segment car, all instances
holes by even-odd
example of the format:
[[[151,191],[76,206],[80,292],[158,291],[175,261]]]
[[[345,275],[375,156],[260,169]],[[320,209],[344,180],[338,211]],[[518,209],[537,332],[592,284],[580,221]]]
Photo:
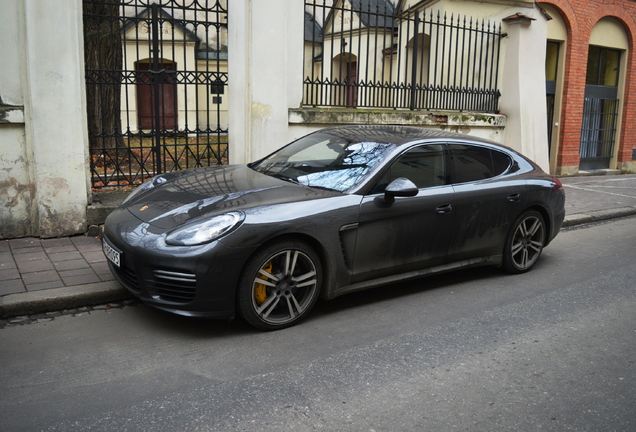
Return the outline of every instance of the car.
[[[274,330],[294,325],[306,317],[319,297],[331,299],[347,293],[452,270],[485,265],[498,266],[511,273],[524,273],[535,266],[543,250],[559,232],[565,215],[565,194],[560,180],[542,171],[535,163],[511,149],[483,139],[455,133],[416,127],[355,125],[323,129],[302,137],[254,163],[189,169],[160,174],[139,186],[106,218],[102,246],[115,278],[131,293],[152,307],[187,316],[230,319],[238,315],[259,329]]]

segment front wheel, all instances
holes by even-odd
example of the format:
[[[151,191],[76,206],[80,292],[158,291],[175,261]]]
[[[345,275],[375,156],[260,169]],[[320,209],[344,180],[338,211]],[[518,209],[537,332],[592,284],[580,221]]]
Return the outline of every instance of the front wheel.
[[[293,325],[306,316],[317,300],[322,281],[322,267],[317,254],[305,243],[293,241],[285,241],[272,244],[257,252],[247,264],[239,281],[238,294],[238,311],[247,322],[260,329],[273,330],[284,328]]]
[[[546,233],[546,227],[545,222],[541,214],[536,211],[528,211],[520,216],[513,225],[507,237],[504,248],[503,263],[503,268],[510,273],[522,273],[528,271],[535,265],[539,258],[545,245]]]

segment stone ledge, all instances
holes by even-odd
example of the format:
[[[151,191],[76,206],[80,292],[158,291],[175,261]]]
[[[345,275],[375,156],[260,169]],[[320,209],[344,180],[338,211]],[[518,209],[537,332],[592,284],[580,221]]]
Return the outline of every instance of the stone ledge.
[[[130,193],[130,191],[120,191],[116,190],[114,191],[94,193],[93,196],[93,202],[86,207],[87,215],[87,222],[89,226],[94,225],[99,225],[103,224],[107,216],[116,208],[121,204]]]
[[[495,114],[464,112],[394,110],[371,110],[351,108],[298,108],[289,110],[288,119],[290,124],[331,125],[350,124],[370,124],[403,125],[440,127],[469,127],[504,128],[506,124],[506,116],[501,114]]]

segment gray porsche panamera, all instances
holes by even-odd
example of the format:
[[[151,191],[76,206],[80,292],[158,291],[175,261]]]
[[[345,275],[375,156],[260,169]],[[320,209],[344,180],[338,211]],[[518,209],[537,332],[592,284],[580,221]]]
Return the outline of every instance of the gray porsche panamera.
[[[295,324],[308,314],[318,297],[330,299],[346,293],[469,266],[493,265],[512,273],[528,272],[537,262],[544,247],[557,235],[564,218],[565,193],[559,180],[543,172],[537,165],[509,148],[469,136],[421,128],[393,126],[346,126],[324,129],[308,135],[251,164],[201,168],[165,173],[149,180],[135,190],[106,220],[102,246],[113,274],[129,292],[151,306],[182,315],[229,319],[238,314],[259,329],[279,329]]]

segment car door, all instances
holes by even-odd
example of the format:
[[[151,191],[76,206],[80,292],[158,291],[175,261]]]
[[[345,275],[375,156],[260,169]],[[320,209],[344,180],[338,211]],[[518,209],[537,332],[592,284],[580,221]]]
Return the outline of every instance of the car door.
[[[488,147],[462,143],[449,143],[453,170],[452,180],[455,193],[455,227],[449,250],[449,262],[501,254],[505,238],[511,224],[524,207],[527,197],[526,183],[514,174],[515,169],[512,158],[505,153]]]
[[[448,168],[448,158],[444,144],[428,144],[414,147],[400,155],[386,170],[368,195],[364,196],[360,208],[360,214],[353,265],[353,282],[359,282],[441,264],[445,261],[452,230],[454,217],[454,191],[449,183]],[[395,197],[395,201],[385,199],[384,190],[389,183],[398,178],[408,178],[418,187],[417,195],[409,197]]]

